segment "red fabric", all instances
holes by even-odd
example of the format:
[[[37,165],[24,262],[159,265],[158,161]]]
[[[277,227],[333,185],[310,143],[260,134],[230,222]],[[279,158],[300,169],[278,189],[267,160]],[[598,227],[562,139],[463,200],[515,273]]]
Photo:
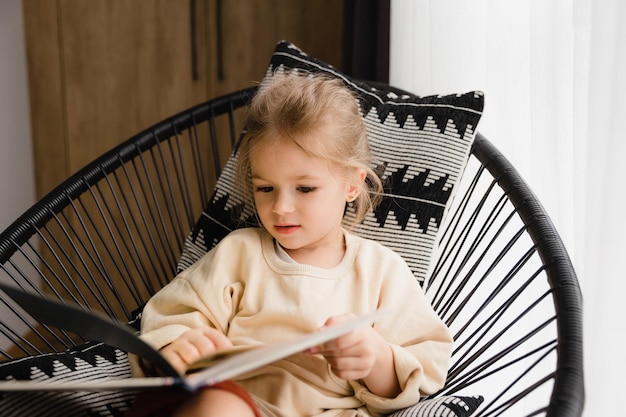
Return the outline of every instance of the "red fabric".
[[[169,417],[186,401],[192,398],[194,394],[179,387],[169,388],[145,391],[138,394],[130,410],[125,417]],[[211,386],[203,387],[202,390],[217,389],[228,391],[235,394],[245,401],[254,412],[256,417],[262,417],[254,402],[249,394],[244,388],[232,381],[226,381]]]

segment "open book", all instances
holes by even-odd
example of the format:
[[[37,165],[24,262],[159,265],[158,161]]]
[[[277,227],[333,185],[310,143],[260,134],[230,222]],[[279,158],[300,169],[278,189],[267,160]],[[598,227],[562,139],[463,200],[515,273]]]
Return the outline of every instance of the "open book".
[[[142,389],[177,385],[193,391],[203,386],[219,383],[260,367],[334,339],[359,327],[371,324],[386,312],[381,310],[336,325],[325,327],[315,332],[284,342],[258,347],[237,347],[217,352],[191,365],[187,374],[181,375],[167,362],[160,353],[141,339],[133,328],[126,324],[114,320],[101,314],[88,311],[29,293],[12,286],[0,283],[0,288],[34,318],[42,323],[75,333],[89,340],[100,341],[138,356],[159,369],[161,376],[131,378],[118,380],[70,381],[0,381],[0,391],[86,391],[137,389]]]

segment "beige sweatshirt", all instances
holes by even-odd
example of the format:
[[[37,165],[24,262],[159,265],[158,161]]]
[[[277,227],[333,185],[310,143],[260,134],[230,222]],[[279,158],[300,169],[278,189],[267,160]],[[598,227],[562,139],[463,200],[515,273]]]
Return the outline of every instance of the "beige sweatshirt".
[[[453,342],[447,328],[436,315],[408,267],[399,255],[382,245],[346,232],[346,253],[341,263],[331,270],[284,261],[277,254],[272,237],[262,229],[242,229],[233,232],[191,267],[178,276],[150,300],[144,310],[142,320],[142,338],[156,348],[161,348],[191,328],[204,325],[215,327],[227,335],[235,346],[269,344],[314,331],[332,316],[347,313],[361,315],[382,308],[392,309],[392,313],[374,324],[374,328],[391,344],[398,379],[403,392],[395,398],[385,398],[372,394],[360,381],[344,381],[335,376],[322,356],[298,354],[242,376],[236,380],[251,393],[265,414],[290,416],[361,416],[385,414],[415,404],[422,395],[434,392],[444,384]]]

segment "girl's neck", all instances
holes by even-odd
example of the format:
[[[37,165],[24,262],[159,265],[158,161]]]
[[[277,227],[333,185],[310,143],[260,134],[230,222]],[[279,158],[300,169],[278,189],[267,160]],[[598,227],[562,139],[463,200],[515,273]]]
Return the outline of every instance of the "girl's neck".
[[[343,259],[346,249],[345,237],[342,230],[341,234],[338,238],[335,243],[317,247],[311,247],[295,249],[283,249],[291,259],[298,263],[323,268],[330,269],[339,265]]]

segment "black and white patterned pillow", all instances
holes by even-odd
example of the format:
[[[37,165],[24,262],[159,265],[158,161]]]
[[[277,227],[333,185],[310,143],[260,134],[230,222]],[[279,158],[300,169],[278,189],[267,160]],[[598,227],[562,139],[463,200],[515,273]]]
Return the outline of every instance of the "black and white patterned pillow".
[[[278,72],[293,71],[320,72],[340,79],[358,95],[377,171],[385,184],[385,195],[379,207],[368,214],[365,220],[354,229],[357,234],[384,244],[402,255],[421,284],[425,280],[440,227],[466,163],[483,109],[484,99],[482,92],[475,91],[454,95],[419,97],[390,87],[374,85],[352,79],[331,66],[308,55],[292,44],[284,41],[277,44],[263,82]],[[238,193],[233,181],[235,158],[231,157],[218,181],[211,203],[207,207],[187,240],[179,265],[180,271],[189,266],[231,231],[239,227],[258,225],[251,206],[244,204],[243,196]]]
[[[421,401],[415,405],[393,413],[388,417],[469,417],[481,405],[484,400],[483,396],[472,396],[468,397],[458,396],[444,396],[436,398]]]
[[[0,380],[15,380],[77,381],[127,379],[132,376],[127,354],[119,349],[100,343],[89,342],[83,345],[68,350],[64,352],[39,355],[7,361],[0,364]],[[117,417],[122,416],[129,410],[137,391],[82,392],[67,392],[0,392],[0,415],[4,417],[36,417],[66,416]]]

